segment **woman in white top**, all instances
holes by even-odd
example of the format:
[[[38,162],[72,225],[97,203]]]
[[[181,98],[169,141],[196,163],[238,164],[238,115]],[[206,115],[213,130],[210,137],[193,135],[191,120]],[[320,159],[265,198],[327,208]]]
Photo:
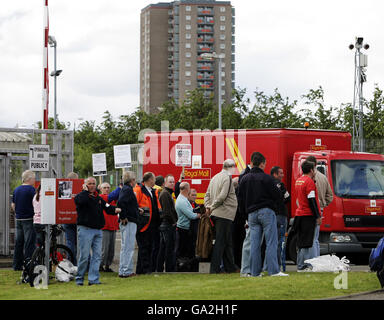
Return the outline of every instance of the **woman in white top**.
[[[36,234],[36,242],[37,246],[40,246],[44,244],[45,238],[45,226],[41,224],[41,211],[40,194],[41,186],[40,184],[36,190],[36,193],[33,199],[34,214],[33,221],[34,227]]]

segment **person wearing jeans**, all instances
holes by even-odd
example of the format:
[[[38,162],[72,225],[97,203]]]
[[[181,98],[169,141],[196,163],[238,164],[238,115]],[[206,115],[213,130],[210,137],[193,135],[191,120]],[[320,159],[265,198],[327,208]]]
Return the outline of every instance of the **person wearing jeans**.
[[[313,246],[316,235],[316,226],[321,224],[321,217],[319,209],[320,208],[316,185],[313,179],[315,175],[315,164],[307,160],[302,163],[301,167],[303,175],[295,181],[295,188],[298,204],[298,208],[296,209],[293,229],[297,236],[297,246],[299,249],[297,260],[297,270],[300,272],[311,268],[311,266],[305,263],[305,260],[314,258],[316,253],[315,247]]]
[[[249,214],[249,221],[251,244],[251,276],[259,276],[262,270],[261,247],[262,240],[264,231],[266,242],[266,251],[265,258],[267,265],[267,270],[269,275],[279,274],[280,269],[277,260],[277,243],[278,243],[275,212],[269,208],[262,208]]]
[[[89,284],[99,284],[99,268],[101,260],[102,240],[102,230],[98,229],[91,228],[81,225],[77,227],[79,246],[79,251],[78,272],[76,278],[76,282],[78,285],[82,285],[84,280],[84,276],[87,271],[88,262],[90,258],[88,276],[88,280]],[[92,255],[89,254],[92,249]]]
[[[246,234],[245,238],[243,242],[242,251],[241,270],[240,272],[241,276],[246,276],[251,275],[250,260],[251,243],[250,236],[250,231],[249,226],[247,221],[246,226]]]
[[[320,207],[321,218],[323,216],[323,212],[326,207],[330,205],[333,200],[333,192],[325,172],[323,173],[318,170],[317,169],[318,162],[315,156],[311,155],[306,158],[306,160],[315,163],[314,170],[314,179],[317,191],[318,198]],[[320,245],[319,241],[320,225],[317,224],[315,228],[315,236],[313,246],[314,253],[314,257],[320,256]]]
[[[77,225],[75,224],[63,224],[63,225],[65,236],[66,245],[69,247],[73,254],[74,261],[73,262],[74,265],[77,265]]]
[[[34,209],[33,204],[33,200],[35,193],[34,182],[35,184],[35,173],[30,170],[25,170],[22,175],[22,185],[19,186],[14,190],[12,200],[12,209],[15,213],[16,223],[16,237],[13,261],[13,270],[22,270],[24,259],[31,258],[36,246],[35,242],[36,234],[33,225]]]
[[[264,172],[266,161],[265,157],[259,152],[254,152],[251,157],[252,167],[249,172],[240,180],[239,187],[239,200],[240,212],[248,215],[248,221],[250,229],[251,249],[251,274],[253,277],[260,276],[262,271],[261,246],[263,234],[265,234],[266,242],[266,259],[268,274],[271,276],[289,276],[279,271],[277,260],[277,245],[278,241],[277,234],[275,207],[278,202],[282,201],[283,196],[272,177]]]
[[[121,208],[120,219],[121,245],[119,271],[119,277],[123,278],[135,276],[133,265],[133,258],[135,247],[135,240],[137,228],[137,224],[139,213],[141,209],[139,209],[137,199],[133,190],[133,188],[136,184],[136,177],[133,171],[125,171],[123,175],[123,186],[119,194],[118,201],[119,207]]]
[[[120,259],[119,270],[119,277],[123,278],[127,277],[131,277],[137,274],[134,273],[133,259],[135,248],[135,237],[137,229],[137,224],[134,222],[130,222],[128,221],[124,226],[120,221],[121,243]]]
[[[78,261],[78,272],[76,278],[76,285],[83,285],[84,278],[87,268],[91,249],[92,251],[92,256],[89,264],[88,283],[89,285],[100,284],[99,275],[99,270],[101,258],[102,242],[102,232],[101,230],[105,224],[103,210],[108,214],[114,215],[120,213],[120,209],[105,202],[98,194],[96,190],[96,178],[90,177],[85,180],[85,184],[83,186],[83,191],[76,195],[74,199],[76,206],[77,215],[78,237],[79,258]]]

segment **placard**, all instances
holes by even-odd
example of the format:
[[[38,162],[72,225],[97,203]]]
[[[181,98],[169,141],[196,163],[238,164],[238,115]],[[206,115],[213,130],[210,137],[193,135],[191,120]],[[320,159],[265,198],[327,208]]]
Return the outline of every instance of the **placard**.
[[[119,146],[114,146],[114,157],[115,167],[116,169],[123,168],[127,168],[132,166],[131,161],[131,150],[130,145],[117,145]]]
[[[192,158],[192,145],[190,144],[179,144],[175,145],[175,157],[176,157],[175,161],[175,165],[178,166],[186,167],[191,166]]]
[[[107,171],[106,154],[104,153],[100,153],[96,154],[92,154],[93,175],[94,176],[103,176],[107,175]]]
[[[56,213],[55,218],[56,224],[75,224],[77,221],[77,215],[76,206],[74,200],[75,196],[83,190],[84,179],[56,179],[56,185],[58,189],[60,186],[64,186],[64,192],[62,196],[58,195],[56,199]]]

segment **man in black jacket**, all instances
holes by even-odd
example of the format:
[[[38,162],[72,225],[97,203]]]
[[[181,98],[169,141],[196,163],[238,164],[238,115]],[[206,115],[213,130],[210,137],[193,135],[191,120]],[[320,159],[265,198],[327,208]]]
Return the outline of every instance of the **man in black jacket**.
[[[165,272],[174,272],[176,264],[175,248],[176,236],[176,232],[177,214],[175,208],[175,203],[172,196],[173,190],[175,186],[175,178],[171,175],[166,175],[164,183],[164,187],[159,196],[159,200],[162,208],[161,223],[159,228],[160,232],[160,246],[159,253],[157,259],[157,272],[163,272],[165,262]]]
[[[262,270],[261,247],[263,231],[266,238],[266,256],[268,273],[272,276],[287,276],[287,274],[281,273],[277,262],[277,238],[276,217],[275,213],[276,207],[276,203],[281,200],[282,196],[273,179],[270,175],[264,173],[266,162],[265,158],[261,153],[257,152],[252,155],[252,161],[253,167],[248,174],[244,175],[240,182],[239,189],[239,199],[240,211],[248,215],[248,220],[250,228],[251,246],[251,276],[260,276]]]
[[[88,285],[101,284],[99,280],[99,269],[101,260],[102,240],[102,229],[105,224],[103,210],[108,214],[114,215],[120,213],[120,209],[105,202],[98,194],[96,190],[96,178],[90,177],[85,180],[85,184],[83,186],[83,191],[76,195],[74,199],[76,206],[77,213],[78,239],[79,251],[78,272],[76,278],[77,285],[83,285],[84,277],[87,269],[91,248],[92,250],[92,255],[90,262],[88,276]]]
[[[143,213],[143,210],[139,208],[136,197],[132,188],[136,185],[136,177],[134,172],[130,171],[125,171],[122,178],[123,182],[123,186],[119,194],[118,205],[121,209],[119,223],[120,221],[121,243],[119,271],[119,277],[124,278],[131,277],[136,275],[133,270],[133,257],[134,255],[138,216]]]
[[[282,257],[285,256],[282,248],[282,244],[285,237],[287,226],[288,211],[286,205],[290,200],[290,195],[285,186],[282,180],[284,176],[284,170],[278,166],[274,166],[271,170],[271,175],[274,179],[276,185],[280,191],[283,196],[281,200],[277,202],[276,211],[277,228],[278,236],[278,263],[280,267],[284,264],[285,266],[285,261],[282,261]]]

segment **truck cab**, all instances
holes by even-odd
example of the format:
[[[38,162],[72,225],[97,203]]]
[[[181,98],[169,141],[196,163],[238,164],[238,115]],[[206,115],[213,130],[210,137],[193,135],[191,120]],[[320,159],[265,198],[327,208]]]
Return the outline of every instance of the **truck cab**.
[[[384,156],[376,154],[342,151],[324,150],[316,152],[296,152],[293,157],[291,181],[291,192],[292,198],[290,212],[291,217],[290,224],[292,224],[297,207],[296,196],[294,188],[295,182],[302,174],[301,165],[309,155],[314,155],[317,160],[317,170],[327,177],[333,192],[333,200],[328,207],[324,208],[319,240],[321,254],[327,254],[334,253],[340,255],[347,255],[358,253],[369,253],[376,245],[380,238],[384,236]],[[289,235],[287,242],[287,253],[291,260],[296,260],[296,240],[294,235]]]

